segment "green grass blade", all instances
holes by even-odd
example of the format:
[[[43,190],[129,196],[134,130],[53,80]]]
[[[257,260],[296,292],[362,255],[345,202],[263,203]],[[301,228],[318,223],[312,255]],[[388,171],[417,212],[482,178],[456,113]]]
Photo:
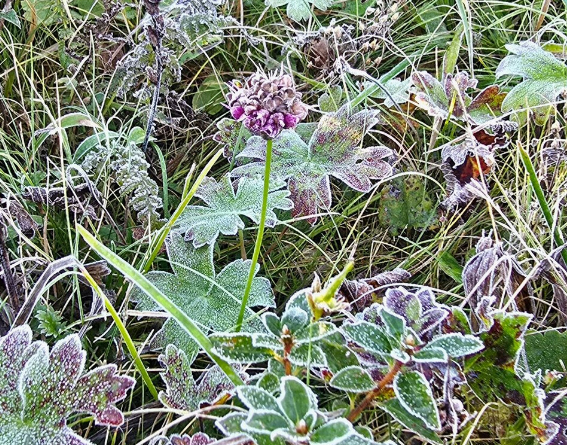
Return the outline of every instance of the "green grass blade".
[[[77,229],[85,241],[103,258],[111,265],[117,269],[127,278],[136,285],[151,298],[155,301],[181,325],[187,332],[222,370],[233,383],[238,386],[244,384],[241,378],[229,364],[215,354],[212,350],[212,344],[206,335],[185,313],[157,288],[141,273],[126,261],[121,258],[101,243],[83,227],[78,224]]]

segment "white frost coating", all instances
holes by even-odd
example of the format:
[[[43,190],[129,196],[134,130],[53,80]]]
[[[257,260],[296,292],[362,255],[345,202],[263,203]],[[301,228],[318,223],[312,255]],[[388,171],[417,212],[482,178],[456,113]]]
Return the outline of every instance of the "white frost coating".
[[[204,179],[195,195],[203,200],[208,206],[188,206],[178,220],[175,229],[185,234],[186,241],[192,241],[195,247],[200,247],[206,244],[214,243],[219,234],[234,235],[246,226],[240,216],[245,216],[258,224],[261,214],[263,194],[263,178],[241,178],[238,182],[236,192],[228,173],[218,182],[214,179],[208,177]],[[293,207],[293,203],[288,197],[289,191],[272,189],[268,196],[268,205],[266,217],[266,226],[274,227],[278,220],[273,209],[289,210]]]
[[[420,372],[414,371],[407,371],[409,372],[399,373],[395,377],[393,386],[395,394],[401,404],[408,412],[422,420],[430,428],[434,430],[439,430],[441,426],[440,421],[439,414],[433,393],[426,379]]]

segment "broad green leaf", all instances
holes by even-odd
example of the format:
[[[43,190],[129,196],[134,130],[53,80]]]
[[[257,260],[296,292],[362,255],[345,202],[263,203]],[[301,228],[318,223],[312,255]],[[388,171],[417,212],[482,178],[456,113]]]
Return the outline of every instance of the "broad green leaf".
[[[223,110],[224,94],[226,88],[224,83],[220,82],[216,75],[211,75],[203,80],[201,84],[198,88],[193,97],[192,104],[193,108],[197,110],[203,110],[209,114],[214,115]]]
[[[443,443],[436,433],[426,426],[421,418],[410,413],[400,402],[397,398],[386,401],[379,406],[403,425],[430,443],[435,444],[441,444]]]
[[[234,363],[244,363],[242,364],[254,363],[268,360],[273,354],[272,350],[266,348],[254,346],[253,342],[254,334],[238,333],[240,334],[213,334],[210,338],[214,352],[229,362]]]
[[[290,308],[284,312],[281,319],[281,327],[286,326],[291,333],[295,333],[309,324],[309,318],[307,312],[306,312],[299,308]]]
[[[271,410],[252,410],[246,420],[242,425],[243,431],[255,433],[268,433],[278,429],[286,429],[290,427],[289,422],[283,415]]]
[[[98,132],[86,138],[80,143],[75,152],[73,158],[74,162],[80,162],[83,157],[93,149],[101,144],[111,140],[112,139],[116,139],[120,137],[119,133],[111,131],[106,132]]]
[[[348,366],[355,366],[359,364],[359,362],[355,354],[348,348],[342,335],[338,331],[330,336],[321,339],[317,344],[322,351],[326,359],[327,366],[331,372],[335,373]]]
[[[281,384],[281,393],[277,400],[282,412],[296,425],[300,420],[304,419],[305,415],[312,409],[317,407],[317,398],[310,388],[297,378],[293,377],[283,377]]]
[[[270,410],[278,412],[279,408],[276,398],[266,391],[256,386],[248,385],[250,386],[242,386],[237,388],[238,398],[251,410]]]
[[[456,282],[460,284],[462,283],[462,276],[463,266],[456,260],[454,256],[447,251],[444,251],[439,254],[437,258],[440,269],[452,278]]]
[[[400,315],[396,313],[391,309],[382,308],[380,314],[386,329],[388,336],[396,342],[392,345],[397,345],[405,339],[406,333],[406,322],[405,318]]]
[[[326,444],[335,443],[340,439],[345,439],[348,437],[357,435],[351,423],[344,419],[335,419],[318,428],[312,435],[310,439],[310,444]]]
[[[331,206],[330,176],[335,177],[357,191],[368,192],[372,187],[372,179],[382,179],[391,175],[393,169],[384,159],[393,155],[392,150],[383,146],[364,148],[362,144],[365,135],[378,121],[376,110],[366,110],[354,113],[345,105],[337,112],[324,115],[308,143],[304,142],[298,134],[291,130],[284,130],[273,142],[273,151],[271,177],[274,182],[286,181],[294,204],[292,217],[306,216],[313,225],[318,219],[317,211],[329,211]],[[252,158],[257,161],[235,168],[231,173],[236,176],[263,174],[266,149],[266,141],[257,135],[248,140],[247,146],[238,157]]]
[[[343,101],[342,102],[343,91],[340,85],[329,86],[328,92],[323,93],[320,97],[318,101],[319,109],[323,112],[334,112],[338,111]]]
[[[289,358],[292,363],[297,366],[322,367],[327,367],[327,361],[325,355],[317,344],[305,343],[294,346],[291,352]]]
[[[388,228],[393,234],[397,234],[400,230],[409,229],[426,229],[434,225],[438,221],[435,204],[425,189],[422,178],[418,176],[413,175],[394,179],[382,190],[379,206],[379,220],[382,226]]]
[[[343,324],[342,328],[343,332],[353,341],[362,347],[366,351],[375,353],[381,355],[389,354],[392,348],[391,344],[382,329],[375,325],[364,321],[352,324],[350,323]]]
[[[20,21],[16,13],[13,9],[10,9],[6,11],[0,11],[0,20],[4,20],[13,24],[18,28],[21,26]]]
[[[530,333],[525,336],[525,351],[530,371],[533,372],[540,369],[544,372],[548,370],[564,371],[567,366],[567,333],[561,333],[554,330],[550,330],[545,332]]]
[[[259,178],[250,178],[244,177],[239,180],[236,191],[229,176],[225,174],[219,182],[212,178],[206,177],[201,184],[195,195],[203,200],[208,206],[187,206],[177,221],[175,229],[185,234],[185,241],[192,241],[194,246],[198,248],[207,244],[213,244],[220,234],[229,235],[234,235],[245,226],[242,216],[249,218],[255,223],[259,223],[261,215],[263,192],[263,180]],[[289,194],[288,190],[280,190],[272,189],[268,197],[268,205],[265,226],[272,227],[279,221],[273,209],[290,210],[294,205],[288,198]]]
[[[369,373],[359,366],[351,366],[343,369],[336,374],[334,376],[330,382],[330,385],[336,388],[349,392],[357,393],[370,391],[376,387],[376,385]]]
[[[160,374],[166,386],[166,390],[160,392],[159,399],[164,406],[174,409],[188,411],[194,411],[198,409],[202,402],[214,403],[217,399],[233,389],[234,385],[218,366],[213,366],[204,371],[197,382],[193,379],[190,364],[185,353],[172,345],[168,345],[164,354],[159,356],[159,361],[165,370]]]
[[[400,403],[408,412],[422,420],[428,428],[438,431],[441,427],[437,405],[429,384],[422,373],[415,371],[400,372],[395,377],[393,386],[396,395]]]
[[[446,363],[449,361],[449,357],[444,349],[438,348],[429,348],[427,349],[419,350],[412,356],[413,360],[418,363]]]
[[[465,335],[458,333],[450,333],[435,337],[421,350],[424,352],[433,349],[441,349],[445,351],[450,358],[458,358],[478,352],[484,349],[484,344],[480,339],[471,335]]]
[[[288,17],[297,22],[308,19],[312,16],[311,9],[311,5],[321,10],[325,10],[333,4],[333,0],[265,0],[266,6],[275,7],[287,5],[286,14],[287,12]]]
[[[392,107],[394,103],[401,104],[408,102],[412,91],[412,78],[410,77],[402,81],[398,79],[391,79],[384,82],[378,79],[383,89],[379,87],[376,92],[370,95],[370,97],[384,100],[384,106],[388,108]],[[372,87],[376,83],[368,81],[364,83],[364,89]],[[385,89],[388,94],[383,90]]]
[[[496,77],[509,76],[518,76],[523,78],[522,82],[514,87],[507,95],[502,104],[502,112],[508,112],[528,108],[535,114],[536,122],[540,124],[544,122],[558,96],[567,88],[567,66],[562,62],[533,42],[527,41],[518,45],[514,44],[506,45],[510,54],[501,61],[496,71]]]
[[[215,275],[213,262],[213,246],[209,245],[197,249],[190,243],[185,242],[179,233],[172,231],[166,243],[168,255],[173,273],[158,271],[146,273],[147,279],[179,306],[190,319],[199,324],[218,332],[228,332],[235,326],[250,267],[250,261],[235,260]],[[192,362],[191,355],[197,353],[197,347],[191,337],[187,335],[175,319],[170,318],[164,324],[154,342],[154,347],[163,347],[172,343],[187,353]],[[274,307],[274,302],[269,281],[264,278],[255,278],[253,284],[248,306]],[[133,291],[132,299],[138,302],[139,309],[152,311],[161,310],[159,305],[140,291]],[[252,320],[244,326],[256,332],[263,332],[263,326],[259,318],[254,318],[254,311],[247,309],[246,318]]]
[[[114,404],[126,397],[127,391],[133,387],[135,382],[133,378],[117,375],[117,367],[113,364],[96,368],[83,375],[86,358],[86,354],[77,335],[71,335],[56,343],[50,352],[45,342],[31,342],[32,335],[29,326],[25,325],[14,329],[0,339],[0,374],[3,380],[0,384],[0,444],[56,444],[93,445],[91,442],[75,434],[67,425],[67,418],[74,413],[90,413],[98,425],[119,426],[124,422],[124,415]]]

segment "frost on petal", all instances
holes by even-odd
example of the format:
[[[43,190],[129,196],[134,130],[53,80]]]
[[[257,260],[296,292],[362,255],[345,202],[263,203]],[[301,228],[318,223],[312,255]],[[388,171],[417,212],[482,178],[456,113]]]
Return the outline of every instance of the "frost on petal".
[[[4,376],[6,382],[17,382],[14,386],[13,397],[10,404],[2,403],[3,414],[0,418],[0,443],[25,443],[61,445],[89,445],[90,442],[73,433],[66,425],[67,417],[74,413],[88,413],[94,416],[95,422],[101,425],[118,426],[123,423],[123,415],[114,404],[125,398],[127,390],[131,388],[135,382],[132,378],[116,375],[117,368],[113,365],[102,366],[82,376],[86,354],[83,350],[78,335],[71,335],[56,343],[50,353],[47,345],[43,342],[31,343],[31,331],[25,326],[13,330],[0,340],[0,375]]]
[[[275,181],[287,181],[294,206],[292,216],[297,217],[307,216],[312,224],[316,222],[320,211],[329,211],[331,204],[330,176],[335,177],[357,191],[368,192],[372,186],[372,180],[385,178],[392,174],[392,168],[386,160],[394,154],[388,147],[379,147],[363,148],[363,140],[368,131],[379,122],[377,112],[373,110],[366,110],[355,113],[346,106],[342,106],[337,112],[324,115],[307,143],[296,132],[285,130],[273,141],[273,152],[271,174],[271,179]],[[247,147],[240,153],[239,158],[251,158],[252,162],[238,167],[231,172],[235,176],[252,176],[263,172],[264,167],[266,142],[258,137],[253,137],[248,140]]]

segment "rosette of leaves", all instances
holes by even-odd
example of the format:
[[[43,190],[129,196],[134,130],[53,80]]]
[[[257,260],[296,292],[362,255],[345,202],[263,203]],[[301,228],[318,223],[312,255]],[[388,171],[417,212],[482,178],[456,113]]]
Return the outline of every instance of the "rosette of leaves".
[[[125,398],[127,391],[132,388],[135,382],[133,378],[117,375],[116,365],[101,366],[83,375],[86,354],[83,350],[78,335],[71,335],[56,343],[50,352],[46,343],[39,341],[32,343],[32,333],[30,327],[25,325],[14,329],[0,339],[0,428],[0,443],[9,444],[92,445],[92,443],[74,433],[66,424],[67,418],[74,413],[88,413],[93,416],[96,424],[108,426],[119,426],[124,422],[123,413],[113,404]]]
[[[228,397],[234,386],[218,366],[211,367],[204,371],[198,381],[194,381],[189,361],[185,353],[173,345],[168,345],[164,354],[157,358],[165,370],[160,374],[166,386],[166,390],[159,393],[159,399],[165,407],[187,411],[195,411],[204,403],[213,404],[222,399]]]
[[[250,261],[237,260],[229,264],[217,274],[214,267],[213,254],[214,245],[210,244],[196,249],[192,243],[186,243],[179,232],[171,232],[166,242],[167,252],[173,273],[158,271],[149,272],[145,277],[188,315],[191,319],[205,328],[224,332],[231,331],[236,323],[250,267]],[[260,332],[264,327],[259,319],[250,308],[256,306],[271,307],[275,305],[270,283],[266,278],[255,277],[253,283],[245,318],[244,331]],[[152,343],[153,347],[158,348],[173,344],[185,352],[191,363],[198,350],[197,345],[192,339],[174,319],[168,318]],[[138,302],[138,309],[148,311],[160,311],[160,307],[142,292],[136,289],[131,297]]]
[[[513,44],[506,45],[506,49],[511,53],[500,62],[496,72],[496,77],[509,76],[523,77],[523,81],[514,87],[509,92],[502,103],[502,112],[516,111],[522,121],[526,118],[526,109],[533,113],[536,123],[543,124],[554,107],[558,97],[567,89],[567,66],[552,54],[546,51],[534,42],[526,41],[519,45]]]
[[[282,181],[287,182],[294,206],[292,216],[308,216],[307,220],[313,224],[318,220],[317,210],[329,211],[332,202],[330,184],[330,176],[335,177],[357,191],[368,192],[372,187],[372,179],[382,179],[392,174],[392,168],[384,159],[393,155],[392,149],[382,146],[364,148],[362,142],[368,131],[379,122],[377,110],[365,110],[354,113],[346,104],[335,113],[330,113],[323,116],[311,135],[285,129],[273,142],[271,180],[275,182]],[[266,151],[266,141],[260,137],[254,136],[248,140],[245,148],[236,158],[249,158],[256,161],[235,168],[231,173],[235,176],[263,174]]]
[[[478,125],[493,119],[501,114],[500,109],[506,93],[501,93],[498,85],[492,85],[485,88],[473,98],[467,94],[467,90],[477,87],[477,79],[471,79],[467,72],[460,72],[455,75],[447,74],[441,82],[427,72],[422,71],[412,74],[413,83],[416,89],[415,100],[418,106],[427,111],[429,115],[443,119],[453,118],[459,120],[467,120],[471,123]]]
[[[253,363],[265,361],[273,358],[284,366],[286,375],[291,374],[292,365],[306,367],[327,367],[326,355],[321,345],[323,341],[337,333],[335,325],[326,321],[312,322],[311,317],[311,311],[306,307],[300,307],[292,305],[287,307],[281,318],[270,312],[263,314],[262,319],[265,331],[245,333],[221,333],[213,334],[210,338],[213,344],[215,353],[232,363]]]
[[[217,427],[227,436],[244,434],[252,438],[257,445],[313,445],[317,444],[334,445],[349,445],[378,444],[375,441],[357,432],[351,423],[343,418],[334,418],[329,414],[318,409],[317,397],[309,387],[296,377],[286,376],[281,379],[278,398],[267,391],[255,386],[242,386],[237,388],[237,396],[248,409],[247,413],[238,412],[229,414],[216,422]]]
[[[213,244],[220,234],[234,235],[245,226],[241,216],[245,216],[254,222],[259,223],[262,208],[263,188],[263,180],[259,178],[252,178],[244,177],[237,181],[236,190],[229,175],[225,175],[219,182],[212,178],[205,178],[199,187],[195,195],[203,200],[207,206],[188,206],[177,221],[176,229],[185,234],[185,241],[192,241],[196,249],[206,244]],[[268,196],[268,203],[265,226],[274,227],[278,219],[273,209],[288,210],[293,207],[292,201],[288,199],[289,191],[285,190],[278,190],[283,184],[279,187],[275,184]]]
[[[364,400],[348,417],[353,421],[370,402],[379,396],[384,399],[379,406],[406,427],[432,443],[440,442],[437,433],[446,425],[442,425],[436,395],[439,391],[431,385],[434,374],[448,375],[455,379],[460,379],[455,360],[477,353],[484,348],[483,343],[473,335],[456,332],[442,333],[440,327],[451,313],[448,307],[436,303],[433,293],[426,289],[414,293],[401,288],[387,290],[383,304],[374,304],[357,317],[357,321],[344,323],[341,330],[352,343],[351,347],[361,361],[361,366],[348,367],[335,374],[330,382],[331,386],[352,393],[366,393]],[[452,400],[452,394],[441,394],[442,400]]]

